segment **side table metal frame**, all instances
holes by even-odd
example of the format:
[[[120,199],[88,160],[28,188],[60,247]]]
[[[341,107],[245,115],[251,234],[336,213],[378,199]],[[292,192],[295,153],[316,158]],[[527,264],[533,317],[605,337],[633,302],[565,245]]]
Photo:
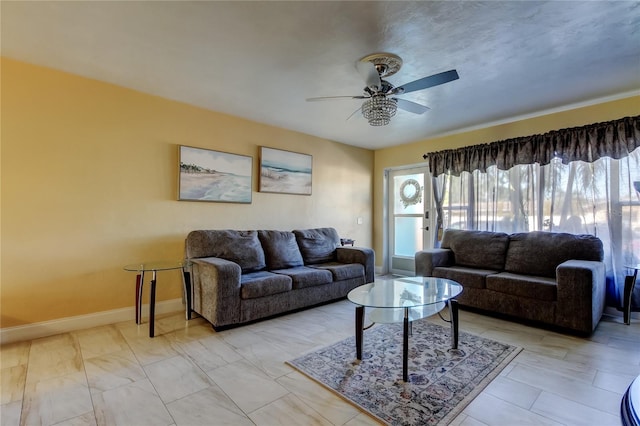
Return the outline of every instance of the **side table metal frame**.
[[[185,316],[186,320],[191,320],[192,304],[192,295],[190,273],[187,269],[192,265],[187,262],[173,268],[150,268],[145,271],[152,271],[152,278],[150,282],[149,320],[149,337],[153,338],[155,334],[155,306],[157,279],[157,274],[158,270],[171,270],[180,269],[182,278],[185,303]],[[144,282],[145,269],[143,267],[136,276],[135,304],[136,310],[135,316],[136,324],[142,324],[142,297]]]
[[[630,325],[631,307],[631,297],[633,293],[637,279],[639,268],[640,270],[640,264],[635,266],[627,266],[628,269],[633,269],[634,273],[625,277],[624,287],[623,294],[623,318],[626,325]]]

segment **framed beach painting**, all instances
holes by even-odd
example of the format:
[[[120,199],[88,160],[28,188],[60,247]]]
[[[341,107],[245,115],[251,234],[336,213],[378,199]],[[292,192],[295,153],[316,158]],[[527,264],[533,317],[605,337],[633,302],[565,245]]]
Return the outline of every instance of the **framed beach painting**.
[[[180,145],[179,156],[180,160],[179,181],[179,192],[178,199],[188,201],[227,202],[234,203],[251,203],[252,197],[252,179],[253,157]]]
[[[260,173],[259,188],[260,192],[283,193],[292,194],[311,195],[312,187],[312,155],[298,153],[266,147],[260,147]]]

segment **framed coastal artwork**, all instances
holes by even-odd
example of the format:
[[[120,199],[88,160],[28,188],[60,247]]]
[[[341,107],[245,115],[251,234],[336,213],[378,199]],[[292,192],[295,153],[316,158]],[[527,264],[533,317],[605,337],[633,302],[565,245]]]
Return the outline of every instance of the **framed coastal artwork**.
[[[260,147],[260,168],[259,191],[262,192],[311,195],[312,187],[312,155],[298,153],[266,147]]]
[[[223,202],[236,203],[252,203],[252,179],[253,157],[181,145],[179,155],[180,162],[179,179],[179,189],[178,200],[189,201]]]

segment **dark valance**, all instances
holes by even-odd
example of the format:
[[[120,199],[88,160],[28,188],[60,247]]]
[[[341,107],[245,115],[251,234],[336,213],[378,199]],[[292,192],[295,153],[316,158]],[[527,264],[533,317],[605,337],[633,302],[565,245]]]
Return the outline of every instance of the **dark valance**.
[[[553,158],[559,158],[566,164],[572,161],[592,162],[602,157],[623,158],[640,146],[640,115],[612,121],[559,130],[537,135],[515,138],[506,140],[425,154],[432,174],[436,176],[447,172],[458,176],[462,171],[472,172],[476,170],[485,171],[489,167],[494,165],[503,170],[509,169],[516,165],[538,163],[542,165],[549,164]]]

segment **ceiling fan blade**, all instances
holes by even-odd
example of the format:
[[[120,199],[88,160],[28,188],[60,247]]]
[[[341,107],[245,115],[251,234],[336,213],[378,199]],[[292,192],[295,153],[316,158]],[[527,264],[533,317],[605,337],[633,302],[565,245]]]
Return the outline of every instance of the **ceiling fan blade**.
[[[403,109],[403,110],[417,114],[422,114],[431,109],[430,108],[420,104],[410,101],[403,99],[393,98],[397,103],[398,108]]]
[[[433,75],[396,87],[388,93],[390,94],[401,94],[420,90],[450,82],[459,78],[457,71],[455,69]]]
[[[364,96],[329,96],[327,97],[319,97],[307,98],[306,101],[311,102],[330,100],[335,100],[356,99],[367,99],[370,97]]]
[[[356,67],[358,71],[365,81],[367,86],[374,91],[378,91],[382,86],[381,80],[379,75],[373,63],[369,62],[362,62],[360,61],[356,63]]]

